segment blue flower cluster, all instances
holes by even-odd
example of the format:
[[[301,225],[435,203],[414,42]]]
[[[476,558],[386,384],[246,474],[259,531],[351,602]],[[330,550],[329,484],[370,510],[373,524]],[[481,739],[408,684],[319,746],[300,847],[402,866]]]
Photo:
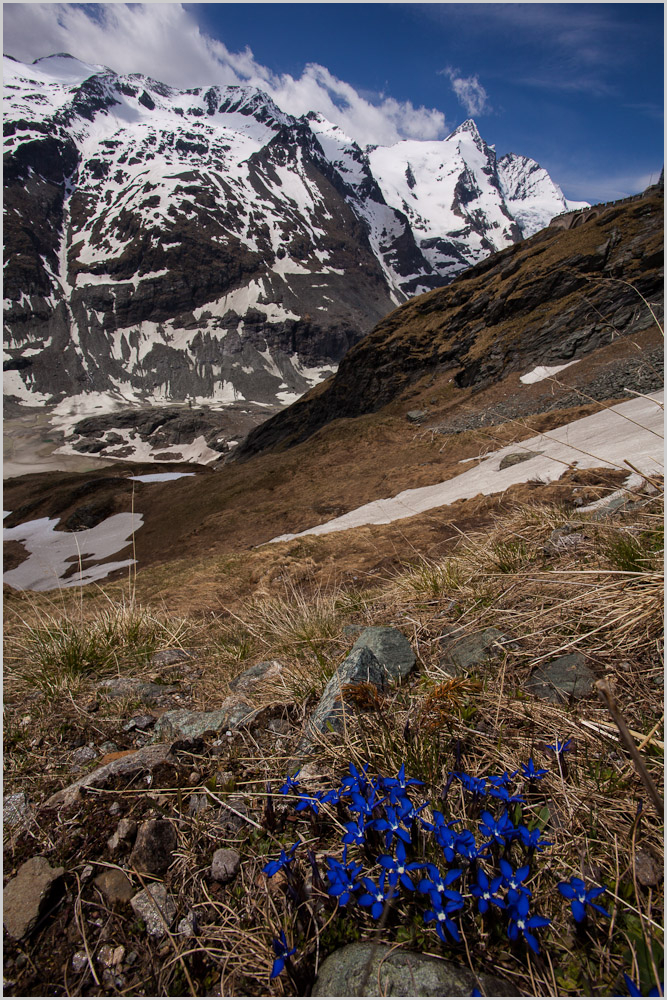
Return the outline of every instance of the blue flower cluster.
[[[369,776],[369,764],[358,769],[353,762],[337,788],[306,794],[300,791],[298,773],[286,779],[278,793],[293,796],[295,813],[309,810],[314,820],[325,805],[335,809],[342,831],[340,857],[327,856],[322,888],[342,906],[356,905],[367,910],[373,920],[387,919],[390,906],[400,898],[416,904],[425,925],[432,927],[443,942],[461,941],[458,921],[465,912],[477,913],[504,927],[509,942],[522,939],[535,954],[540,950],[535,930],[550,925],[550,919],[531,911],[533,894],[528,886],[533,858],[551,844],[535,824],[529,828],[523,821],[524,797],[517,792],[517,775],[529,794],[549,772],[535,766],[532,758],[520,770],[476,777],[461,771],[451,771],[439,809],[432,807],[428,820],[423,813],[432,802],[412,799],[422,781],[406,777],[404,764],[395,777]],[[558,887],[572,902],[573,915],[579,921],[585,904],[606,912],[592,900],[605,890],[601,887],[586,891],[576,878]],[[468,797],[467,822],[445,816],[446,797],[456,781]],[[298,841],[262,869],[270,876],[283,869],[289,875],[299,845]],[[552,748],[558,756],[569,749],[569,744],[558,743]],[[274,975],[284,967],[278,959],[285,953],[286,943],[274,965]],[[313,853],[308,853],[315,877],[320,877]]]

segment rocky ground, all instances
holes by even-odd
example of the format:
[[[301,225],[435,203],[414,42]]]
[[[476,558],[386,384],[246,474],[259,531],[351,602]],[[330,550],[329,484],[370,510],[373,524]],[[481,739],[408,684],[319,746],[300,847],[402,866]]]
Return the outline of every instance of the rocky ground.
[[[595,686],[606,677],[656,785],[661,783],[662,667],[656,643],[661,631],[661,495],[658,483],[617,495],[618,473],[579,472],[511,501],[480,532],[461,535],[438,560],[417,559],[399,571],[327,588],[305,549],[282,561],[283,582],[232,597],[213,614],[198,598],[181,580],[181,605],[144,604],[117,587],[56,604],[46,595],[10,594],[6,596],[5,991],[8,995],[345,995],[376,995],[378,974],[387,995],[401,995],[408,979],[418,995],[583,995],[624,991],[623,973],[649,987],[660,960],[662,830],[643,777],[635,769]],[[427,898],[403,889],[383,916],[342,898],[324,872],[341,854],[340,837],[354,820],[351,801],[328,805],[321,796],[368,763],[369,773],[423,780],[412,792],[414,803],[430,799],[422,818],[433,823],[435,808],[478,834],[480,807],[500,816],[503,802],[451,790],[451,772],[514,775],[507,787],[522,794],[521,820],[551,843],[529,857],[532,906],[552,923],[539,931],[540,954],[501,935],[501,925],[475,909],[471,861],[460,860],[460,943],[426,919]],[[614,921],[596,914],[576,928],[556,883],[581,874],[589,885],[607,885],[602,902]],[[408,837],[410,857],[438,862],[426,827]],[[348,847],[378,881],[373,858],[387,848],[382,843]],[[519,777],[529,758],[548,772],[542,783]],[[271,863],[297,843],[297,858],[272,874]],[[547,749],[570,740],[567,759]],[[300,767],[296,786],[284,782]],[[268,547],[252,556],[271,560]]]

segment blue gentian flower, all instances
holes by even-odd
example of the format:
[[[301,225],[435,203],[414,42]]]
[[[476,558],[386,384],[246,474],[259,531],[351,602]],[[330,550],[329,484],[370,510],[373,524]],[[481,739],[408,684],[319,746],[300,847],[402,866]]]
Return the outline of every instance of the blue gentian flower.
[[[444,878],[437,867],[433,864],[427,863],[425,866],[428,874],[428,878],[422,878],[419,883],[418,887],[418,891],[425,894],[429,894],[433,890],[443,893],[449,885],[460,877],[462,873],[462,869],[458,868],[449,870]]]
[[[389,796],[393,806],[396,805],[401,798],[405,797],[408,786],[413,785],[422,785],[425,783],[416,779],[406,779],[405,774],[405,766],[403,763],[396,778],[386,778],[382,779],[382,784],[384,789],[389,792]]]
[[[454,835],[454,849],[460,856],[472,861],[480,855],[480,850],[477,846],[474,834],[469,829],[465,829]],[[448,850],[443,849],[447,861]]]
[[[528,916],[529,906],[529,900],[527,896],[521,894],[509,910],[510,917],[508,927],[508,937],[512,940],[517,940],[521,934],[534,953],[539,954],[539,948],[537,940],[530,930],[535,928],[550,925],[550,919],[536,915],[531,917]]]
[[[389,877],[390,885],[395,886],[399,880],[407,888],[414,891],[414,886],[408,874],[409,871],[420,869],[424,867],[424,863],[416,862],[406,863],[406,852],[404,843],[400,839],[396,846],[396,859],[384,854],[378,858],[379,863],[389,872]]]
[[[277,957],[274,961],[271,973],[270,978],[276,978],[282,971],[288,958],[296,952],[296,948],[289,949],[286,939],[285,932],[281,930],[279,939],[273,939],[273,945],[274,951]]]
[[[542,831],[537,827],[529,831],[527,827],[522,824],[517,829],[518,838],[528,850],[536,850],[540,852],[548,846],[552,846],[553,842],[540,839],[542,835]]]
[[[436,931],[443,942],[447,943],[444,930],[447,930],[455,941],[460,942],[461,939],[457,928],[450,916],[451,913],[461,909],[464,900],[452,900],[444,901],[441,894],[433,890],[429,894],[433,909],[426,910],[423,915],[424,923],[435,921]]]
[[[363,766],[360,773],[354,764],[350,761],[349,768],[349,775],[345,776],[341,782],[340,787],[341,794],[351,790],[364,793],[369,783],[366,775],[370,764],[368,763]]]
[[[351,844],[364,845],[366,837],[366,830],[368,826],[361,815],[357,820],[345,824],[346,832],[341,839],[343,844]]]
[[[301,845],[299,840],[292,845],[288,852],[281,850],[279,858],[269,862],[264,866],[262,870],[267,876],[271,877],[283,868],[288,866],[294,859],[294,853],[297,847]]]
[[[345,848],[342,863],[328,857],[329,867],[325,874],[330,883],[329,894],[338,897],[340,905],[346,905],[352,893],[360,887],[360,883],[356,880],[362,870],[362,866],[354,863],[346,864],[346,854],[347,848]]]
[[[510,774],[505,770],[502,775],[488,775],[485,779],[494,787],[502,787],[508,785],[510,781],[514,779],[518,773],[518,770]]]
[[[284,795],[289,793],[293,789],[297,788],[299,784],[297,777],[301,769],[300,767],[292,776],[288,775],[285,782],[278,791],[278,793]]]
[[[528,760],[528,764],[522,764],[521,767],[523,773],[523,777],[529,780],[539,780],[549,773],[547,769],[536,769],[532,757]]]
[[[605,892],[607,887],[596,887],[586,891],[584,879],[572,877],[569,882],[559,882],[557,886],[560,893],[567,899],[571,901],[572,914],[576,922],[581,922],[586,916],[585,906],[589,906],[606,916],[610,918],[610,914],[603,908],[592,901]]]
[[[558,738],[554,744],[550,745],[546,745],[547,749],[552,750],[558,757],[571,749],[572,738],[562,743]]]
[[[480,832],[485,836],[490,838],[486,846],[490,846],[494,843],[504,845],[516,831],[508,816],[506,809],[499,818],[495,819],[487,810],[481,812],[481,818],[479,824]]]
[[[361,906],[371,906],[371,916],[377,920],[383,912],[386,901],[397,895],[396,889],[390,885],[385,889],[385,882],[387,874],[387,870],[383,869],[379,877],[377,885],[370,878],[366,877],[361,879],[367,891],[358,897],[358,901]]]
[[[311,795],[301,794],[295,807],[295,811],[301,811],[309,808],[315,815],[319,814],[319,806],[324,793],[320,791]]]
[[[640,997],[645,995],[642,993],[640,988],[630,979],[628,975],[624,973],[624,978],[630,997]],[[661,983],[659,987],[657,986],[653,987],[646,996],[651,997],[657,997],[664,996],[664,983]]]
[[[469,775],[465,772],[452,772],[452,774],[460,780],[466,790],[475,795],[482,796],[486,796],[486,777],[477,778]]]
[[[385,836],[385,846],[387,850],[391,849],[392,843],[395,837],[399,838],[406,843],[411,843],[411,837],[410,832],[403,827],[399,817],[393,808],[386,806],[385,811],[386,819],[379,819],[374,822],[374,828],[379,831],[386,831]]]
[[[531,891],[523,884],[523,880],[530,874],[530,866],[526,865],[519,868],[515,872],[510,863],[506,860],[501,858],[499,864],[502,874],[502,884],[509,889],[508,900],[511,903],[516,902],[518,894],[532,895]]]
[[[496,894],[502,882],[502,876],[499,876],[490,882],[483,870],[479,868],[477,874],[477,883],[471,886],[471,894],[477,898],[479,911],[482,915],[488,910],[491,903],[501,908],[505,908],[505,902],[499,897]]]

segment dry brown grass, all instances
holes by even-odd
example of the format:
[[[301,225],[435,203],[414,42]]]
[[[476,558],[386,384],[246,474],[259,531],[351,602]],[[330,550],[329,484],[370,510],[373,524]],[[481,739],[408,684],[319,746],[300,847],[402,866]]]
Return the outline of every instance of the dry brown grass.
[[[521,996],[596,995],[618,991],[623,970],[636,979],[660,959],[663,887],[642,885],[639,858],[643,851],[662,864],[663,828],[601,702],[594,697],[556,706],[525,695],[524,685],[534,667],[564,652],[582,651],[596,674],[612,678],[619,703],[657,785],[662,782],[662,698],[656,683],[662,669],[658,643],[662,629],[662,585],[658,567],[662,495],[646,494],[643,506],[602,521],[578,512],[551,489],[549,503],[530,502],[526,493],[507,503],[486,532],[470,527],[442,558],[414,556],[399,572],[386,570],[354,583],[315,570],[327,565],[327,547],[293,550],[290,572],[267,588],[265,576],[279,564],[275,554],[252,553],[248,593],[206,612],[145,605],[134,631],[122,587],[66,595],[56,604],[44,595],[14,595],[7,616],[7,791],[27,790],[35,800],[70,780],[69,761],[76,744],[107,739],[132,747],[120,725],[138,706],[107,701],[92,715],[84,709],[99,674],[109,671],[150,678],[146,651],[171,643],[198,647],[200,676],[181,686],[193,708],[212,708],[226,695],[228,682],[248,664],[277,657],[287,668],[279,685],[258,698],[259,717],[238,734],[177,752],[177,762],[158,775],[149,793],[140,782],[85,796],[55,826],[44,816],[24,834],[12,834],[6,846],[7,872],[40,849],[67,868],[74,913],[105,995],[306,995],[324,956],[345,942],[373,937],[376,926],[365,910],[338,907],[313,876],[304,848],[289,881],[263,876],[261,867],[300,836],[312,847],[321,871],[326,855],[340,857],[341,814],[326,806],[317,818],[293,812],[294,799],[276,797],[300,740],[303,722],[330,674],[353,641],[345,625],[393,624],[407,634],[420,661],[416,677],[383,696],[350,690],[344,734],[323,737],[311,755],[308,789],[333,787],[351,762],[383,774],[406,773],[425,782],[424,794],[436,809],[453,769],[476,775],[515,770],[530,757],[551,771],[539,788],[528,790],[523,822],[537,821],[552,843],[535,863],[531,881],[536,910],[552,918],[540,956],[513,947],[475,918],[462,920],[462,947],[443,947],[409,899],[401,899],[379,938],[503,975]],[[105,864],[110,802],[137,820],[154,814],[170,817],[179,828],[179,852],[165,880],[182,916],[196,914],[198,935],[150,942],[128,912],[106,905],[85,872]],[[72,675],[47,662],[58,681],[46,689],[25,680],[32,639],[47,622],[54,637],[74,628],[99,637],[109,616],[119,625],[114,656]],[[38,971],[29,982],[69,993],[95,990],[94,981],[74,977],[67,963],[79,944],[66,945],[67,906],[24,949]],[[454,627],[466,635],[492,626],[505,636],[489,662],[453,679],[441,665],[443,634]],[[577,936],[555,883],[573,874],[609,887],[604,903],[612,914]],[[213,883],[208,872],[212,852],[220,846],[236,846],[244,859],[239,879],[226,888]],[[107,941],[140,955],[119,988],[104,976],[97,955]],[[298,949],[292,970],[271,982],[272,941],[282,928]],[[454,782],[443,800],[449,816],[474,826],[477,807]],[[552,550],[550,536],[567,521],[581,537],[576,546]],[[574,741],[560,768],[546,746],[557,739]],[[570,485],[587,501],[617,485]],[[265,724],[278,716],[287,730],[278,737]],[[628,558],[644,569],[621,569]],[[140,877],[123,865],[138,890]],[[236,562],[219,571],[233,577]]]

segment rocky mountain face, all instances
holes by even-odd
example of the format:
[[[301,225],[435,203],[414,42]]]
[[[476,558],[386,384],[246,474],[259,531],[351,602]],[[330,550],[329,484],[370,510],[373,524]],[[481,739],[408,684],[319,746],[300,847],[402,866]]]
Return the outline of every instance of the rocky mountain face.
[[[333,378],[251,432],[234,454],[241,460],[263,451],[290,447],[305,440],[332,420],[376,412],[429,378],[445,379],[453,389],[485,390],[514,373],[528,372],[538,366],[563,366],[618,340],[633,354],[632,338],[655,325],[655,308],[660,313],[663,300],[663,193],[649,191],[644,199],[610,208],[595,219],[574,230],[547,229],[473,266],[446,287],[418,297],[393,312],[345,356]],[[597,399],[626,396],[629,391],[649,392],[662,386],[662,363],[657,353],[652,377],[624,367],[622,381],[607,379],[587,389]],[[521,417],[520,411],[505,416]]]
[[[406,142],[364,149],[315,112],[295,119],[255,88],[209,86],[181,92],[140,75],[123,76],[60,54],[27,65],[5,58],[5,394],[26,405],[58,405],[62,433],[71,432],[80,416],[181,401],[210,406],[282,407],[331,374],[350,348],[395,306],[413,295],[443,285],[488,254],[512,245],[570,206],[545,172],[527,157],[497,157],[470,120],[441,142]],[[74,434],[69,447],[89,446],[90,428]],[[103,434],[117,435],[122,428],[105,427]],[[216,447],[215,426],[207,438]]]

